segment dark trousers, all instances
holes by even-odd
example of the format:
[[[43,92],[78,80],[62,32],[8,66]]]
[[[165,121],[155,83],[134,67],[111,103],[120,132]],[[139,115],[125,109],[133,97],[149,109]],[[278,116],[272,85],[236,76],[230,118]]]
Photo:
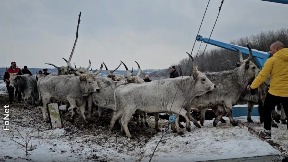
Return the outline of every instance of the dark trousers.
[[[8,85],[6,87],[8,92],[9,98],[9,102],[12,103],[14,98],[14,87],[12,87]]]
[[[282,104],[283,107],[285,112],[286,116],[288,115],[288,97],[281,97],[272,95],[268,92],[265,99],[264,104],[263,112],[264,114],[264,128],[267,130],[271,130],[271,120],[272,122],[271,114],[272,110],[274,110],[276,105],[281,104]],[[288,123],[287,125],[287,130],[288,128]]]
[[[21,93],[17,88],[15,91],[15,95],[14,92],[14,87],[9,86],[7,85],[6,87],[8,92],[9,98],[9,102],[12,103],[14,99],[14,97],[17,97],[18,101],[21,101],[21,96],[22,98]]]

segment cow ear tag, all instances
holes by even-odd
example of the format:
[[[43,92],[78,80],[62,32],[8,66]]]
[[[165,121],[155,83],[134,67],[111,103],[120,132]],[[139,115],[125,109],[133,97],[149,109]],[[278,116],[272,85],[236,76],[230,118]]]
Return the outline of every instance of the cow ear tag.
[[[171,114],[169,117],[169,122],[172,123],[175,121],[176,115],[175,114]]]

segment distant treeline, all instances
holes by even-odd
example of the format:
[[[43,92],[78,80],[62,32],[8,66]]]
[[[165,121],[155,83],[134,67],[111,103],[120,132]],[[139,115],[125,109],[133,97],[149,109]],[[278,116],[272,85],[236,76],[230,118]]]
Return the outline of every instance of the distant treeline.
[[[234,69],[236,66],[237,61],[239,61],[239,56],[237,52],[230,51],[225,49],[214,49],[203,53],[203,51],[199,52],[195,58],[197,64],[200,71],[207,71],[214,72]],[[261,32],[260,34],[254,35],[248,37],[242,38],[236,41],[230,42],[233,44],[243,46],[245,47],[248,43],[250,45],[252,49],[256,49],[262,51],[269,51],[269,48],[272,43],[276,41],[281,41],[284,45],[286,48],[288,45],[288,29],[280,29],[282,30],[275,31]],[[181,69],[184,76],[190,74],[192,67],[192,62],[188,60],[188,56],[187,54],[187,58],[180,61],[177,66],[178,71]],[[243,55],[243,58],[246,58],[248,56]]]

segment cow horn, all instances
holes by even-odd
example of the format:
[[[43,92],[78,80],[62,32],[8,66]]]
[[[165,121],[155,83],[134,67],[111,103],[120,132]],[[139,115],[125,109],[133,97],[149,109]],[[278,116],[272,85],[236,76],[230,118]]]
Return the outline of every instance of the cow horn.
[[[197,66],[193,66],[193,73],[192,71],[193,75],[193,78],[196,79],[197,78],[199,74],[198,67]]]
[[[249,55],[248,60],[251,60],[253,58],[251,46],[250,48],[249,44],[248,44],[246,45],[249,50]]]
[[[113,73],[120,67],[122,63],[120,63],[116,69],[111,72]]]
[[[128,69],[126,65],[122,60],[121,62],[124,66],[127,71]]]
[[[240,50],[236,48],[234,48],[238,53],[239,54],[240,64],[243,60],[243,56]]]
[[[142,71],[140,66],[138,62],[136,61],[135,61],[138,67],[137,75],[135,76],[140,76],[140,75]]]
[[[108,70],[108,69],[105,63],[103,61],[102,64],[103,64],[105,68],[107,73],[108,73],[108,76],[113,74]]]
[[[102,71],[103,65],[102,63],[99,70],[95,70],[93,73],[96,75],[97,75]]]
[[[87,72],[91,66],[91,61],[89,59],[89,64],[87,68],[86,67]]]
[[[190,53],[186,52],[191,60],[194,61],[194,59],[192,55]]]
[[[65,58],[63,58],[66,62],[68,67],[73,70],[76,71],[77,71],[74,67],[73,68],[71,64],[69,60],[68,62]]]
[[[106,70],[108,70],[108,69],[105,63],[103,62],[101,63],[104,65]]]
[[[53,66],[58,69],[61,68],[53,64],[49,63],[44,63],[52,66]]]

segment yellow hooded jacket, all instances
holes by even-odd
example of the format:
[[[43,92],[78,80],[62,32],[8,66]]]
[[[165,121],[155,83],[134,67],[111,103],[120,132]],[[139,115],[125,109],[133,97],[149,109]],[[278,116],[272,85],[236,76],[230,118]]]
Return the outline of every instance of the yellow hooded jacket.
[[[266,81],[269,76],[270,76],[270,84],[269,93],[275,96],[286,97],[288,97],[288,48],[284,48],[280,50],[273,54],[273,56],[266,61],[262,69],[255,79],[254,80],[251,85],[251,89],[255,89],[259,87],[262,83]]]

